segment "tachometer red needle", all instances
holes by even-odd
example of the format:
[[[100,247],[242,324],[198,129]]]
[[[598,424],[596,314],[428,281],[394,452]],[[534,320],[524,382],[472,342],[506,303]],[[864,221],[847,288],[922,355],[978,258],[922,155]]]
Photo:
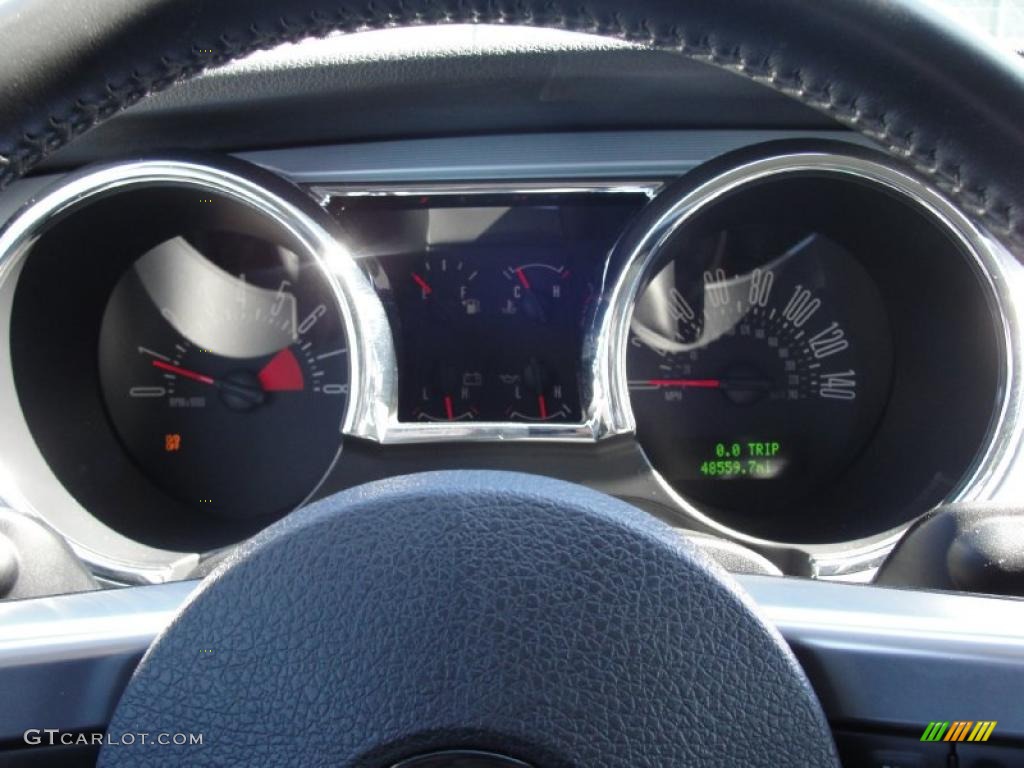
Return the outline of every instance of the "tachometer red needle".
[[[424,295],[428,295],[433,292],[431,287],[421,276],[414,272],[410,275],[414,281],[421,289]]]
[[[647,385],[659,387],[686,388],[719,388],[723,385],[720,379],[653,379],[647,381]]]
[[[538,402],[539,414],[541,419],[548,419],[548,413],[546,401],[544,395],[538,395]]]
[[[444,396],[444,402],[445,410],[448,421],[454,420],[454,414],[453,401],[451,396]]]
[[[205,384],[214,385],[216,382],[212,377],[159,360],[153,360],[152,365],[158,368]]]
[[[515,268],[515,272],[519,281],[526,290],[530,290],[531,287],[529,282],[522,267]]]

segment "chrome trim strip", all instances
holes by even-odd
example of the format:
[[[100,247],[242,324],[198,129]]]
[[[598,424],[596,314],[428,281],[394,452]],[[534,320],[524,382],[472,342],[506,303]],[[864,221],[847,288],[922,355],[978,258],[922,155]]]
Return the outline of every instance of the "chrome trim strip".
[[[1000,736],[1024,739],[1024,708],[1017,706],[1024,686],[1024,600],[911,591],[778,577],[738,576],[737,581],[745,588],[766,619],[777,628],[798,655],[831,721],[873,727],[921,728],[936,717],[973,717],[982,712],[999,721]],[[0,741],[20,739],[24,729],[47,727],[84,731],[105,724],[128,677],[154,637],[172,620],[198,582],[177,583],[0,603],[0,687],[7,695],[0,697]]]
[[[1024,738],[1024,709],[1019,705],[1024,676],[1024,600],[896,589],[789,578],[747,576],[738,578],[768,619],[782,633],[802,663],[831,721],[888,728],[920,729],[934,718],[934,711],[994,713],[1004,738]]]
[[[384,392],[371,391],[367,396],[375,401],[373,412],[383,417],[382,421],[363,423],[349,433],[387,445],[457,442],[536,442],[591,443],[616,433],[605,419],[610,409],[598,384],[593,378],[594,368],[585,364],[585,353],[580,362],[582,375],[591,379],[584,381],[583,389],[592,393],[591,402],[582,404],[584,419],[582,423],[539,423],[507,422],[419,423],[398,421],[398,376]],[[309,189],[325,209],[333,199],[341,197],[396,197],[443,196],[559,194],[575,193],[643,195],[652,200],[665,184],[660,181],[625,181],[606,181],[450,183],[391,185],[314,185]]]
[[[956,240],[970,256],[989,293],[996,323],[1002,327],[1003,379],[998,408],[983,451],[964,483],[947,501],[993,500],[1011,475],[1010,471],[1020,453],[1024,423],[1019,404],[1024,393],[1024,325],[1014,295],[1024,295],[1024,269],[1018,261],[938,192],[916,178],[879,161],[858,154],[852,145],[849,154],[820,150],[800,151],[765,157],[738,165],[708,180],[676,201],[654,224],[627,256],[624,271],[612,290],[597,341],[597,387],[609,392],[607,420],[614,432],[635,432],[628,386],[626,364],[630,324],[636,299],[665,242],[688,220],[723,195],[760,180],[785,174],[808,173],[848,176],[884,187],[927,213]],[[858,542],[845,542],[839,552],[833,545],[799,547],[811,552],[814,575],[820,578],[841,578],[874,570],[908,529],[909,523],[880,536]],[[753,537],[719,523],[684,498],[655,470],[656,480],[685,513],[725,536],[758,547],[797,546]]]
[[[269,175],[266,180],[246,178],[247,165],[235,160],[221,168],[210,163],[160,159],[106,164],[68,175],[13,217],[0,234],[0,338],[8,339],[16,278],[33,243],[59,217],[96,198],[121,193],[133,187],[167,185],[192,187],[233,199],[263,214],[301,243],[310,258],[321,265],[337,299],[348,337],[351,393],[341,431],[355,431],[377,421],[373,403],[360,395],[366,392],[389,394],[395,375],[394,352],[385,312],[369,280],[339,243],[333,223],[300,189]],[[0,344],[0,420],[4,425],[4,450],[0,462],[0,499],[19,511],[43,519],[60,533],[96,575],[125,583],[156,583],[186,577],[199,560],[196,554],[155,549],[123,537],[96,519],[65,489],[40,452],[25,421],[14,383],[9,344]],[[283,197],[267,188],[281,184]],[[267,175],[262,169],[252,168],[253,175]],[[105,553],[119,551],[116,558]],[[313,219],[323,216],[323,224]]]
[[[699,130],[603,131],[576,133],[535,133],[445,137],[250,151],[237,155],[303,184],[362,184],[381,183],[417,185],[422,183],[556,179],[668,178],[678,176],[714,157],[750,145],[781,139],[837,139],[870,147],[875,145],[859,134],[843,130],[703,129]]]
[[[309,188],[324,207],[335,197],[396,197],[485,195],[496,194],[509,195],[590,193],[599,194],[641,194],[651,199],[664,187],[665,183],[659,180],[588,181],[584,180],[556,181],[537,182],[479,182],[399,184],[341,184],[311,185]]]
[[[77,733],[104,729],[129,677],[153,639],[164,629],[196,586],[196,581],[127,588],[38,599],[0,603],[0,689],[6,693],[0,697],[0,742],[19,743],[25,731],[32,728],[56,728]]]

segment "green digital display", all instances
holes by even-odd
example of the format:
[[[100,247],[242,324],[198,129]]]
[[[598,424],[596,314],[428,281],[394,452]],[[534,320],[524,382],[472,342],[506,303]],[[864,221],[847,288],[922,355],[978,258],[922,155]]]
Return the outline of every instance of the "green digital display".
[[[774,440],[716,442],[700,461],[699,468],[700,476],[711,479],[770,479],[776,477],[785,468],[786,462],[783,442]]]

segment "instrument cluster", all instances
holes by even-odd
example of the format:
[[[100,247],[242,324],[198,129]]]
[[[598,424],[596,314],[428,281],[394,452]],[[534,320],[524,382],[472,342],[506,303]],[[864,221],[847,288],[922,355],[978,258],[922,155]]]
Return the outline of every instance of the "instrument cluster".
[[[29,480],[3,494],[52,522],[92,564],[118,578],[163,579],[183,552],[207,552],[235,543],[307,501],[377,477],[452,467],[511,468],[564,477],[626,496],[671,522],[732,538],[767,553],[887,551],[909,523],[938,503],[984,496],[1002,483],[1020,439],[1012,401],[1019,391],[1020,334],[1012,296],[1020,267],[939,194],[866,150],[833,143],[774,143],[723,156],[676,180],[545,182],[457,185],[299,187],[240,161],[153,160],[90,168],[68,178],[25,209],[0,235],[0,329],[10,338],[10,365],[0,373],[0,410],[11,416],[3,460],[9,475]],[[117,559],[101,550],[117,539]]]
[[[607,255],[630,218],[647,202],[646,188],[596,186],[569,191],[530,190],[495,193],[493,187],[388,195],[386,189],[365,193],[342,189],[331,195],[327,208],[351,235],[350,248],[367,270],[388,310],[394,335],[398,364],[398,421],[407,423],[474,422],[578,423],[583,420],[582,404],[590,392],[581,368],[584,337],[594,319]]]

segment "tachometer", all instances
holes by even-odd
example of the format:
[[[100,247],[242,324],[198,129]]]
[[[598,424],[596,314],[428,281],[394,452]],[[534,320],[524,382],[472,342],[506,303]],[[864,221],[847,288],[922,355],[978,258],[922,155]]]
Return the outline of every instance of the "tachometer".
[[[346,338],[335,300],[318,270],[283,248],[246,235],[213,232],[196,244],[179,237],[166,241],[139,258],[118,283],[105,310],[100,336],[100,378],[104,399],[113,424],[128,452],[151,478],[178,499],[224,516],[260,516],[289,509],[302,501],[316,486],[341,449],[341,427],[349,390],[349,368]]]

